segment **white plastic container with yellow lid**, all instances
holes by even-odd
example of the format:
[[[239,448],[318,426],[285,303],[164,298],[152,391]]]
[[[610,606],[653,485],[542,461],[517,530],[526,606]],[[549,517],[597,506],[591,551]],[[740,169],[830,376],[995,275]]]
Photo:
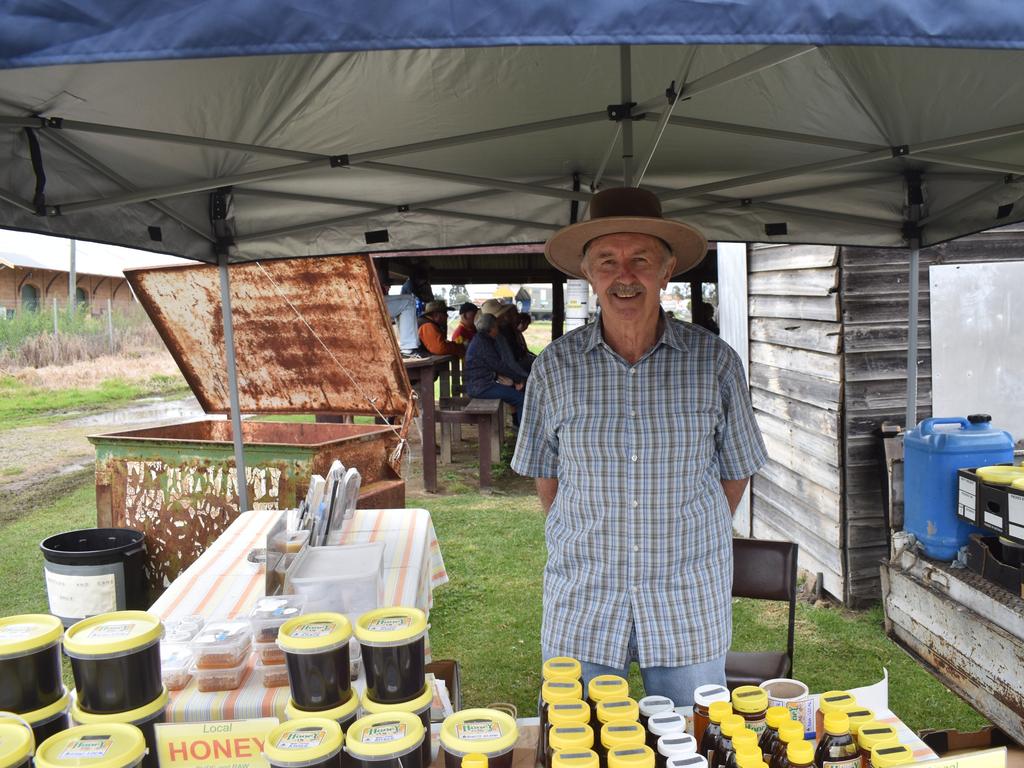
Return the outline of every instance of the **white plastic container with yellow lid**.
[[[155,726],[165,721],[165,713],[170,697],[165,688],[159,697],[143,707],[123,713],[105,714],[94,714],[83,711],[79,705],[76,696],[72,695],[70,714],[72,725],[105,725],[109,723],[118,723],[135,725],[142,732],[149,751],[143,762],[143,768],[157,768],[158,764],[157,744]]]
[[[333,719],[315,717],[309,717],[287,721],[271,730],[265,739],[263,753],[269,763],[276,768],[335,768],[339,765],[344,738],[340,725]]]
[[[57,617],[46,614],[24,614],[0,619],[0,711],[24,712],[50,705],[63,695],[63,689],[59,643],[63,634],[63,625]]]
[[[47,738],[69,727],[68,718],[68,712],[71,700],[70,694],[64,689],[62,696],[54,703],[45,707],[25,713],[19,714],[20,719],[28,723],[33,732],[35,742],[37,746]]]
[[[484,753],[488,758],[489,768],[509,768],[512,762],[513,750],[519,735],[518,725],[510,715],[493,709],[477,708],[461,710],[445,719],[440,732],[440,743],[445,755],[445,768],[460,768],[461,759],[464,755],[475,752]]]
[[[284,652],[292,698],[298,708],[308,711],[320,711],[337,708],[352,699],[349,642],[352,634],[350,621],[342,614],[332,612],[309,613],[289,620],[280,627],[276,644]]]
[[[361,615],[356,622],[355,635],[361,647],[368,696],[378,703],[399,703],[419,696],[425,684],[425,638],[428,627],[426,613],[414,607],[395,606],[370,611]]]
[[[328,710],[316,711],[304,710],[298,707],[292,699],[287,702],[284,712],[286,721],[302,719],[313,717],[330,719],[337,722],[344,732],[354,722],[358,715],[359,701],[356,696],[352,696],[344,703],[337,707]]]
[[[35,768],[133,768],[141,763],[146,753],[146,745],[142,732],[133,725],[113,723],[108,723],[99,727],[92,725],[77,726],[61,732],[47,739],[35,751]]]
[[[419,718],[408,712],[388,712],[367,715],[355,721],[349,729],[345,748],[347,752],[360,766],[376,768],[430,768],[422,763],[422,743],[425,737],[425,730]]]
[[[351,623],[342,613],[322,612],[301,615],[286,622],[279,628],[277,643],[280,648],[287,653],[302,654],[311,654],[325,652],[347,644],[352,635]]]
[[[0,768],[29,768],[34,750],[35,742],[32,730],[27,724],[13,718],[0,720]]]
[[[422,758],[428,766],[432,760],[431,719],[431,709],[433,701],[433,685],[426,684],[421,694],[410,701],[393,704],[385,704],[373,701],[365,692],[362,701],[362,707],[366,714],[385,714],[391,712],[406,712],[417,716],[425,728],[425,735],[421,748]]]

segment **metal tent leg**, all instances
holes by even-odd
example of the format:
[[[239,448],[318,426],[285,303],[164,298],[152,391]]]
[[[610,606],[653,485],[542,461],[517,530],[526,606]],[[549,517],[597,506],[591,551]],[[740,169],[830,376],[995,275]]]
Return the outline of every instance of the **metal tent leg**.
[[[907,391],[906,430],[911,429],[917,422],[918,368],[917,362],[918,352],[919,269],[920,237],[916,236],[911,241],[909,272],[908,340],[907,361]]]
[[[236,471],[236,480],[239,502],[239,509],[242,513],[250,509],[247,491],[247,478],[244,454],[241,418],[239,402],[234,340],[233,339],[233,320],[230,293],[230,283],[227,253],[219,253],[218,257],[225,347],[225,356],[227,371],[231,419]]]

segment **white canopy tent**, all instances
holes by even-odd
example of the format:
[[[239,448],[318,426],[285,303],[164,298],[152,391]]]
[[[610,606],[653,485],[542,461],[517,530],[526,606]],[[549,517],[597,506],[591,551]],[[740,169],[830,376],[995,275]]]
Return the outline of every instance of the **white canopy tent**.
[[[622,9],[608,1],[566,21],[564,4],[535,2],[492,10],[462,3],[348,8],[352,38],[308,26],[305,8],[256,3],[225,21],[230,46],[209,39],[207,9],[197,2],[183,32],[152,6],[134,7],[123,23],[105,14],[95,35],[40,13],[8,14],[6,20],[31,32],[24,46],[7,25],[8,69],[0,70],[0,225],[165,252],[222,265],[224,307],[229,307],[228,262],[284,257],[542,241],[583,211],[592,188],[638,183],[660,194],[666,214],[699,226],[711,240],[875,245],[913,249],[1024,218],[1024,58],[1017,10],[978,0],[953,11],[923,2],[866,2],[853,9],[820,0],[801,3],[653,3],[643,9]],[[911,262],[910,343],[916,344],[917,258]],[[526,33],[551,18],[564,22],[557,35]],[[225,341],[231,350],[231,311],[225,312]],[[163,33],[172,40],[164,49],[147,44]],[[233,355],[228,353],[228,380],[234,393]],[[907,403],[916,402],[916,381],[911,376]]]

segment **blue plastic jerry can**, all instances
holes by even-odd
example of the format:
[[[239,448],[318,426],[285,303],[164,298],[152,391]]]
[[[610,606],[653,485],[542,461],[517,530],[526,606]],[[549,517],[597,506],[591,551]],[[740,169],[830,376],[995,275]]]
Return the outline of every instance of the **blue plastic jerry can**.
[[[966,417],[931,418],[924,420],[906,434],[904,440],[904,529],[914,534],[923,547],[925,555],[936,560],[949,561],[955,559],[958,550],[968,543],[968,535],[982,530],[957,517],[957,470],[1002,463],[1012,463],[1014,441],[1009,433],[992,427],[988,414],[977,414]]]

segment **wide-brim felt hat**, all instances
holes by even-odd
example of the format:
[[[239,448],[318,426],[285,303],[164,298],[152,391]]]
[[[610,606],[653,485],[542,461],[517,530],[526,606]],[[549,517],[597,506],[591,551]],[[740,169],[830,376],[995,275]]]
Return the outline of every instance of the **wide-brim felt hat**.
[[[556,232],[545,245],[545,255],[548,261],[562,272],[578,278],[584,277],[580,267],[585,248],[589,242],[604,235],[626,233],[636,233],[654,236],[664,241],[677,261],[670,275],[677,275],[692,268],[702,261],[707,251],[707,239],[696,229],[683,223],[663,218],[660,201],[654,193],[640,188],[628,187],[603,189],[591,198],[589,220],[570,225]]]

